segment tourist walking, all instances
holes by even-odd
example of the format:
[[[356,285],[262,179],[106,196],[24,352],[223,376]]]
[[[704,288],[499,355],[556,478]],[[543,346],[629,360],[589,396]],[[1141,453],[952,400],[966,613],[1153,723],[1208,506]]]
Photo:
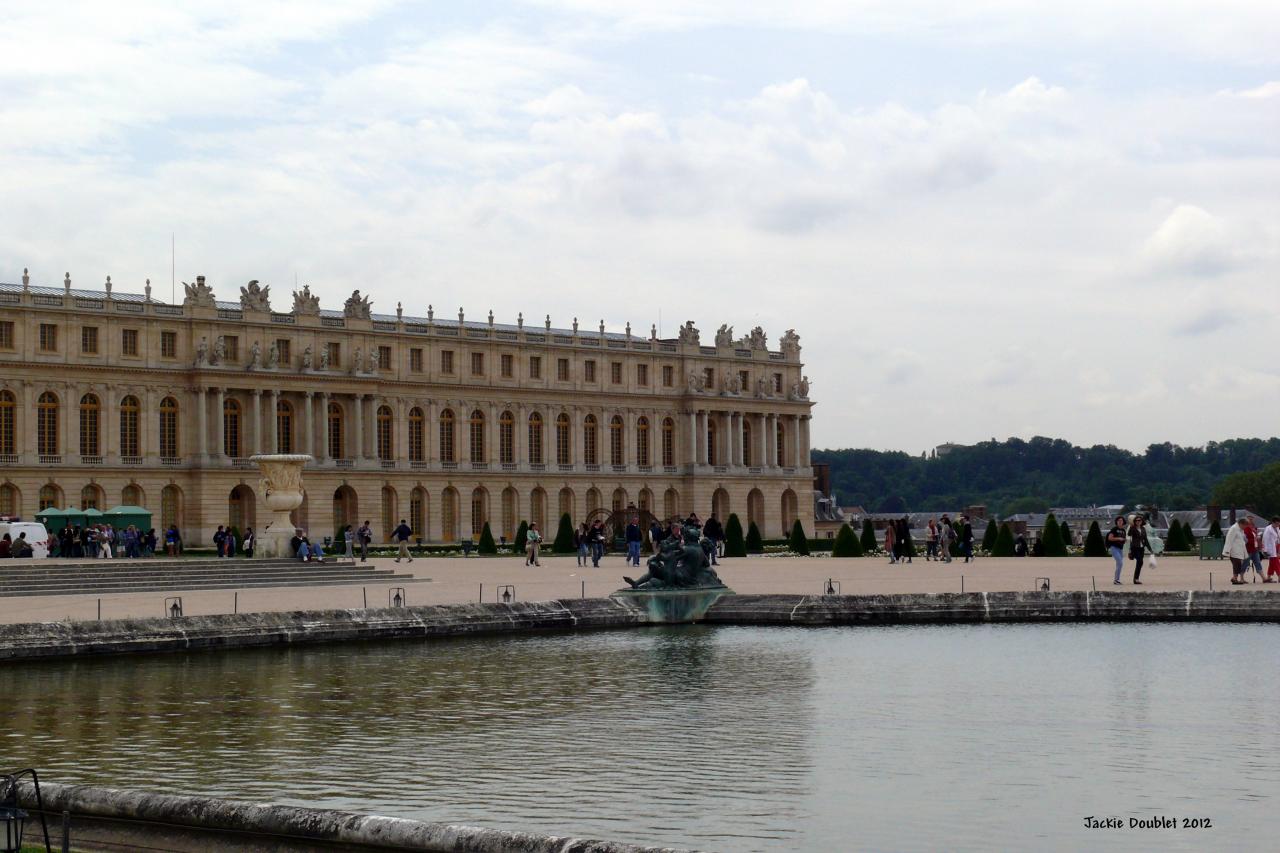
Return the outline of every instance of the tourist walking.
[[[242,549],[243,553],[246,558],[253,558],[256,545],[256,536],[252,526],[246,528],[243,538],[242,545]]]
[[[898,563],[896,539],[896,526],[894,521],[891,519],[887,521],[884,532],[884,549],[889,558],[890,565]]]
[[[909,564],[913,562],[913,552],[914,548],[910,528],[910,523],[908,518],[905,516],[897,521],[896,541],[899,551],[899,561],[904,559]]]
[[[662,527],[656,518],[651,523],[649,530],[651,548],[653,554],[659,553],[659,546],[661,541],[664,537],[664,532]]]
[[[939,546],[941,553],[942,561],[946,563],[952,562],[952,547],[956,537],[956,533],[953,525],[948,515],[944,513],[941,519],[939,531]]]
[[[642,534],[637,520],[633,517],[626,526],[625,531],[625,539],[627,547],[627,561],[629,565],[640,566],[640,552],[642,540]]]
[[[398,544],[398,552],[394,562],[400,563],[401,558],[406,558],[410,563],[414,560],[409,550],[408,541],[412,533],[411,529],[407,524],[405,519],[401,519],[399,524],[392,534]]]
[[[1223,554],[1231,561],[1233,573],[1231,583],[1237,585],[1246,583],[1243,577],[1247,570],[1246,561],[1248,557],[1247,538],[1244,531],[1241,520],[1237,519],[1226,532],[1223,545]]]
[[[356,534],[361,554],[361,562],[367,562],[368,551],[368,547],[371,542],[373,535],[369,520],[366,520],[356,532]]]
[[[718,565],[719,546],[724,536],[723,529],[714,512],[708,518],[703,528],[703,533],[711,542],[712,547],[711,552],[711,565]],[[636,565],[640,565],[637,560]]]
[[[577,565],[580,567],[585,567],[588,559],[589,540],[588,525],[583,521],[574,532],[574,545],[577,557]]]
[[[345,557],[348,559],[354,559],[354,534],[352,524],[347,524],[343,530],[343,535],[345,547]]]
[[[925,557],[926,561],[934,560],[938,558],[938,537],[939,531],[936,519],[930,518],[927,525],[926,540],[926,553]]]
[[[527,554],[525,566],[529,565],[540,566],[539,557],[539,549],[542,537],[538,530],[537,522],[530,523],[526,536],[526,550]]]
[[[1263,578],[1261,534],[1254,525],[1251,518],[1247,516],[1242,520],[1242,529],[1245,534],[1247,555],[1244,572],[1247,576],[1250,564],[1255,568],[1254,583]]]
[[[1115,562],[1114,585],[1122,585],[1121,576],[1124,564],[1124,549],[1128,537],[1124,515],[1117,515],[1114,520],[1113,526],[1108,532],[1105,538],[1106,545]]]
[[[602,559],[605,540],[605,529],[602,521],[597,519],[593,524],[590,530],[590,535],[591,555],[593,567],[599,567],[600,558]]]
[[[1263,531],[1263,550],[1268,560],[1268,568],[1264,583],[1271,583],[1280,578],[1280,516],[1273,516],[1269,525]]]
[[[1128,531],[1129,541],[1129,557],[1135,561],[1133,580],[1133,585],[1142,585],[1140,579],[1144,556],[1149,547],[1143,524],[1143,519],[1141,515],[1134,515]]]
[[[965,563],[973,562],[974,556],[973,550],[974,536],[973,527],[967,514],[962,514],[961,519],[961,523],[960,540]]]

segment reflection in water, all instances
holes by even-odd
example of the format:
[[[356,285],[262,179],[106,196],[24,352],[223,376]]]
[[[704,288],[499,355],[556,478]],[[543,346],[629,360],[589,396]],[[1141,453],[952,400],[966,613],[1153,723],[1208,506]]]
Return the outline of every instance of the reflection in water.
[[[1279,776],[1276,735],[1265,714],[1280,702],[1278,682],[1240,650],[1270,648],[1277,629],[1258,625],[1098,625],[823,629],[688,627],[552,636],[382,643],[12,665],[0,668],[0,695],[12,698],[10,726],[0,734],[6,765],[35,765],[49,780],[89,782],[721,850],[1078,848],[1143,849],[1152,841],[1141,833],[1088,834],[1079,826],[1085,814],[1210,816],[1218,829],[1212,841],[1182,832],[1160,836],[1166,849],[1266,847]]]

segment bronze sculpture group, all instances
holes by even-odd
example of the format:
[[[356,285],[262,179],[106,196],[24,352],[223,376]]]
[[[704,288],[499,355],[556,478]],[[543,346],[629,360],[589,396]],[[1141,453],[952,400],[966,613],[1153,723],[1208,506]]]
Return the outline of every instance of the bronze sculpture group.
[[[632,589],[656,590],[710,587],[724,587],[723,583],[711,565],[710,560],[711,548],[715,547],[711,540],[703,538],[701,528],[691,523],[673,524],[670,534],[659,543],[658,552],[649,557],[647,564],[648,572],[637,579],[623,576]]]

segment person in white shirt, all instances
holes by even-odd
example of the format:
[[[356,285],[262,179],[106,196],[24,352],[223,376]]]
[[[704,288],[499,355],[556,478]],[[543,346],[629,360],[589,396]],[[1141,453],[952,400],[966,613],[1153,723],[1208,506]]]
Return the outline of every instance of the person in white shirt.
[[[1280,577],[1280,516],[1274,516],[1269,524],[1264,530],[1262,538],[1263,553],[1268,557],[1268,568],[1265,583],[1276,582]]]
[[[1226,532],[1223,547],[1223,553],[1231,562],[1233,571],[1232,584],[1241,584],[1245,583],[1243,576],[1246,570],[1245,561],[1248,557],[1247,538],[1238,519]]]

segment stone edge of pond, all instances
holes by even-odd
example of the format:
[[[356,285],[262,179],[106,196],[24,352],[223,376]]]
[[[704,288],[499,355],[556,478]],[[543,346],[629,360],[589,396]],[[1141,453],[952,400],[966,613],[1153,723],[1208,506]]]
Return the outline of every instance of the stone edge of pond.
[[[447,604],[390,609],[269,612],[194,617],[29,623],[0,625],[0,661],[96,655],[221,649],[405,638],[439,638],[489,634],[530,633],[631,627],[663,623],[647,608],[621,597],[504,604]],[[995,592],[869,595],[723,595],[711,605],[699,622],[726,625],[861,625],[994,623],[1088,621],[1280,621],[1280,594],[1259,590],[1134,592],[1127,591]]]
[[[254,804],[218,798],[168,794],[73,784],[41,783],[41,793],[51,838],[59,838],[62,811],[70,812],[72,849],[114,849],[148,847],[175,851],[236,850],[314,851],[319,850],[380,850],[467,851],[471,853],[680,853],[679,849],[522,832],[272,804]],[[33,787],[28,782],[20,786],[20,801],[32,814],[26,835],[35,840],[40,834]]]

